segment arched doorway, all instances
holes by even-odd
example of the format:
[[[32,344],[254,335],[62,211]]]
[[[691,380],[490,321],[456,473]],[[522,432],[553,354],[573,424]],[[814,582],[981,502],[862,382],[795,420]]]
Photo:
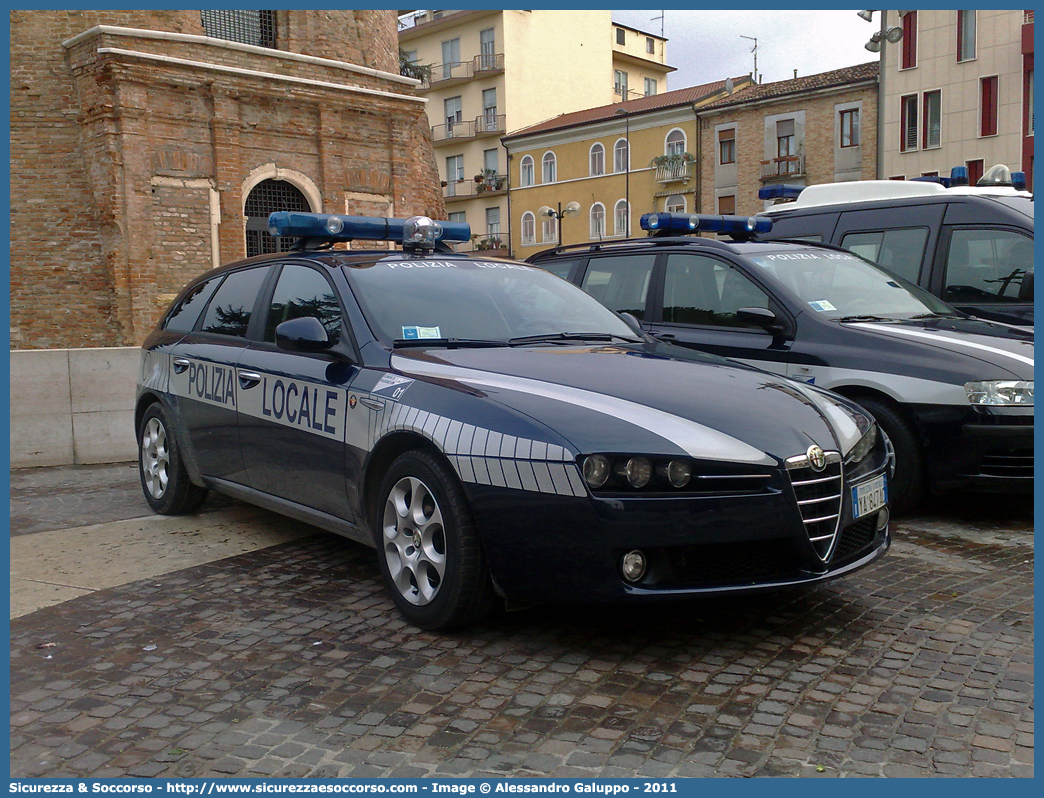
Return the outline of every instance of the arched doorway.
[[[275,237],[268,232],[268,217],[270,213],[278,211],[288,211],[311,212],[312,209],[303,193],[291,183],[275,179],[265,179],[252,189],[247,198],[244,211],[246,218],[246,257],[291,250],[297,238]]]

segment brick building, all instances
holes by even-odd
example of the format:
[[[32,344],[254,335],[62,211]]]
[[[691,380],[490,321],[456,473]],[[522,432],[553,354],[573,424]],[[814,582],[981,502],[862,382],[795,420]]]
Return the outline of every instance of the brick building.
[[[134,345],[141,342],[175,292],[191,277],[217,264],[282,246],[268,235],[263,221],[271,210],[289,209],[403,216],[418,213],[446,218],[423,100],[415,91],[418,82],[399,76],[395,12],[391,11],[11,11],[11,347],[21,349]]]
[[[877,62],[782,81],[745,86],[728,97],[697,108],[700,206],[702,213],[755,214],[767,205],[758,198],[758,189],[775,184],[806,185],[875,178],[876,174],[877,131]]]

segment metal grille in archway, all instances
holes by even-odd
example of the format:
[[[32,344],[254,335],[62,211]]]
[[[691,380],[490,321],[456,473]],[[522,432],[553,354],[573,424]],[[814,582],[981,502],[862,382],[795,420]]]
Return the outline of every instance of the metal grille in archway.
[[[206,36],[247,44],[275,48],[275,10],[202,10],[200,15]]]
[[[247,257],[263,254],[289,251],[297,241],[295,237],[274,237],[268,231],[267,221],[270,213],[278,211],[288,211],[311,212],[311,207],[302,192],[290,183],[272,179],[261,181],[250,193],[245,204],[246,228],[246,251]]]

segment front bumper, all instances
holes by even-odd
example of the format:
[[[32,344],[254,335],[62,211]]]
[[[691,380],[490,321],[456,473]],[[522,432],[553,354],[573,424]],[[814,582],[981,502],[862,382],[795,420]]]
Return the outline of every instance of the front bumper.
[[[932,488],[938,491],[967,487],[994,492],[1032,493],[1034,475],[1033,408],[1009,408],[989,409],[940,407],[936,408],[920,408],[916,414],[926,446],[928,475]]]
[[[882,556],[890,544],[888,526],[878,529],[878,510],[858,520],[852,519],[851,486],[884,473],[884,464],[844,484],[837,540],[825,562],[814,548],[786,474],[781,470],[768,487],[754,495],[554,497],[489,486],[465,485],[495,583],[504,596],[522,601],[582,603],[667,599],[710,594],[749,592],[815,583],[850,573]],[[624,553],[640,549],[649,564],[643,579],[629,584],[622,576],[620,566]]]

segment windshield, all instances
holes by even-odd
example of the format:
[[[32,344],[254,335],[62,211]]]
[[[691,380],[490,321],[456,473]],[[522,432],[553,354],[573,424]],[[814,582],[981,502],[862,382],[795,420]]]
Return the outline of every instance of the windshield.
[[[520,345],[539,343],[544,335],[557,340],[582,340],[585,334],[639,340],[637,333],[612,312],[577,287],[542,269],[508,262],[428,259],[422,260],[384,261],[369,266],[343,267],[374,336],[389,345],[429,341],[465,341],[493,345],[510,343]]]
[[[825,317],[841,319],[855,317],[908,318],[933,314],[950,315],[955,312],[951,307],[919,288],[901,278],[849,253],[809,248],[789,247],[781,250],[747,253],[748,257],[794,294],[802,305]]]

